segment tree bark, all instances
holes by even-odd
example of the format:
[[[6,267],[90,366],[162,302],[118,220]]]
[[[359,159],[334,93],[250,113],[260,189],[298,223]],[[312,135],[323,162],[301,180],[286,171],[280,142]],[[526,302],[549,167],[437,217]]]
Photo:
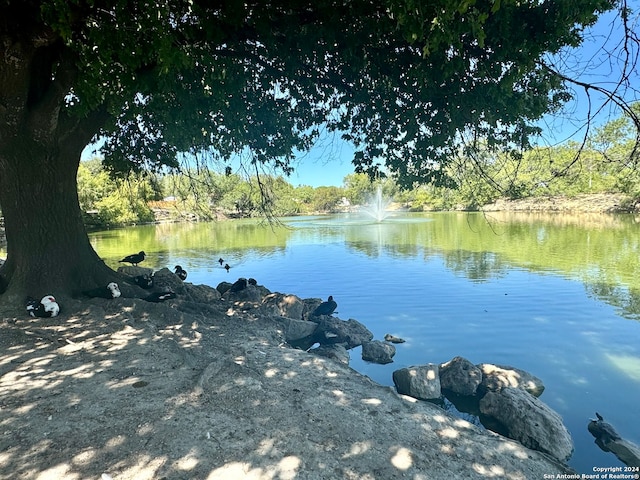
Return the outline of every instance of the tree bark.
[[[91,246],[82,220],[77,191],[77,171],[82,150],[108,118],[105,110],[99,108],[80,119],[69,114],[65,107],[65,100],[76,75],[74,63],[59,43],[37,44],[15,42],[8,47],[0,58],[0,114],[4,117],[0,124],[0,207],[4,216],[7,245],[7,261],[0,270],[0,302],[21,303],[27,295],[37,298],[49,293],[55,296],[76,295],[85,289],[105,284],[117,274],[105,265]]]
[[[46,151],[33,145],[29,138],[21,138],[11,149],[4,148],[0,160],[0,203],[5,219],[5,229],[7,244],[7,260],[0,273],[2,285],[6,291],[0,300],[7,298],[22,300],[28,295],[38,298],[46,294],[61,295],[76,295],[84,289],[107,283],[107,279],[115,274],[100,259],[91,246],[82,219],[78,200],[76,177],[80,154],[76,153],[75,160],[63,157],[60,151]]]

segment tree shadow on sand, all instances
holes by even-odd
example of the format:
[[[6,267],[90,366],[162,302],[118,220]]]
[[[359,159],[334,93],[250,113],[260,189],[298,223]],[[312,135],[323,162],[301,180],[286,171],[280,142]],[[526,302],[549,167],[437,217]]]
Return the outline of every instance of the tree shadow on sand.
[[[0,478],[67,479],[110,478],[117,479],[300,479],[487,478],[536,478],[552,472],[565,473],[569,470],[540,453],[493,434],[487,433],[431,404],[402,397],[342,364],[285,345],[281,323],[260,314],[259,304],[241,309],[223,300],[199,305],[179,299],[167,304],[151,304],[138,299],[69,301],[60,316],[53,319],[34,319],[8,311],[2,312],[0,353]]]

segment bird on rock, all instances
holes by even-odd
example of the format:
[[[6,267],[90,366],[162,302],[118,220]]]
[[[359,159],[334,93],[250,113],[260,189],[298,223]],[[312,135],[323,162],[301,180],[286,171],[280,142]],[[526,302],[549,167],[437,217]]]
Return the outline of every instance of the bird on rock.
[[[332,315],[337,308],[337,304],[334,300],[332,296],[329,296],[327,301],[322,303],[316,307],[314,311],[312,312],[312,316],[328,315]]]
[[[158,303],[164,302],[166,300],[177,297],[176,296],[176,294],[172,291],[167,291],[163,292],[154,292],[144,299],[145,300],[149,302]]]
[[[187,276],[187,271],[183,269],[180,265],[177,265],[174,267],[175,273],[182,281],[186,280]]]
[[[610,443],[618,440],[622,440],[620,436],[616,431],[612,425],[605,421],[603,417],[596,411],[596,419],[590,419],[587,429],[596,439],[596,443],[600,446],[606,446]]]
[[[141,262],[144,260],[146,255],[144,251],[140,251],[140,252],[136,254],[132,254],[125,257],[121,260],[119,262],[131,263],[132,265],[136,266]]]
[[[144,289],[148,289],[152,287],[153,287],[153,277],[147,274],[142,274],[144,275],[139,275],[134,277],[133,279],[135,284],[139,286]]]
[[[26,302],[26,311],[33,317],[54,317],[59,314],[60,308],[55,298],[51,295],[46,295],[39,301],[29,297]]]
[[[83,291],[84,295],[95,298],[96,297],[101,298],[112,299],[117,298],[121,296],[121,292],[117,283],[111,282],[104,287],[99,287],[94,289]]]

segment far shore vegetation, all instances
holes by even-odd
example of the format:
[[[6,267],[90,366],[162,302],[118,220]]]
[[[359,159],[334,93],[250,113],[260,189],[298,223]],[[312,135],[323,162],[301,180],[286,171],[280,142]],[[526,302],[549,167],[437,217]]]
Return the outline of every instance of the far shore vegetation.
[[[383,194],[410,211],[467,209],[473,210],[502,198],[513,200],[562,195],[571,197],[581,194],[608,193],[624,194],[634,203],[640,196],[640,174],[636,169],[637,153],[632,152],[633,139],[631,125],[622,117],[606,124],[589,136],[584,145],[570,143],[554,147],[540,147],[524,153],[520,160],[486,154],[485,158],[461,156],[451,165],[449,174],[456,184],[452,188],[420,185],[408,190],[399,188],[392,177],[373,181],[365,174],[354,173],[344,177],[342,186],[292,186],[285,177],[266,174],[249,177],[232,172],[200,171],[184,171],[179,173],[149,174],[121,179],[112,178],[97,157],[81,163],[78,171],[79,199],[88,227],[111,227],[153,222],[160,216],[163,220],[210,220],[227,217],[236,218],[270,215],[277,217],[343,211],[365,203],[379,185],[383,188]]]

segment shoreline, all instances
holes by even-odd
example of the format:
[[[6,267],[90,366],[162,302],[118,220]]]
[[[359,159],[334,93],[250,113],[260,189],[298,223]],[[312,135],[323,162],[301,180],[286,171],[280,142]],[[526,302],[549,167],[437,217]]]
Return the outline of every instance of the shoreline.
[[[568,196],[560,195],[556,196],[534,197],[516,200],[501,199],[491,204],[485,205],[479,209],[480,211],[491,212],[499,211],[512,212],[570,213],[592,213],[611,214],[634,213],[640,212],[640,203],[629,196],[624,194],[582,194],[574,196]]]
[[[559,195],[553,196],[531,197],[517,200],[501,199],[471,211],[492,212],[530,212],[553,213],[590,213],[611,214],[640,213],[640,200],[634,199],[628,195],[619,193],[608,194],[600,193],[598,194],[580,194],[575,196]],[[158,215],[155,221],[147,224],[178,223],[190,223],[199,221],[193,215],[187,213],[182,215],[182,219],[170,218],[164,214]],[[141,224],[105,227],[86,225],[87,232],[134,226]],[[6,242],[3,225],[3,219],[0,215],[0,247],[5,246]],[[216,214],[216,221],[234,220],[234,217]],[[316,212],[304,215],[328,215],[341,212]]]
[[[66,300],[62,313],[54,319],[35,319],[6,310],[0,312],[4,333],[0,340],[0,414],[4,435],[0,437],[0,478],[68,479],[111,478],[118,480],[173,479],[262,479],[285,478],[305,480],[344,479],[456,478],[485,479],[489,476],[500,478],[541,478],[545,475],[575,473],[566,464],[455,417],[433,404],[403,396],[336,361],[286,346],[286,322],[262,303],[221,298],[209,287],[184,283],[185,294],[163,305],[132,298]]]

